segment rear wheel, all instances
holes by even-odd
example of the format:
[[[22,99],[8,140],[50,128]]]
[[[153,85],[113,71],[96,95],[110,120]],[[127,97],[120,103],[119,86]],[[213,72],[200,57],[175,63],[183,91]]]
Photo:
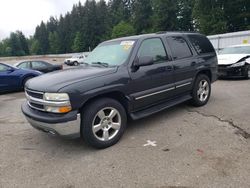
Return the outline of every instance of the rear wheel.
[[[80,64],[76,61],[74,62],[73,63],[74,66],[78,66]]]
[[[193,105],[198,107],[207,104],[208,101],[210,97],[211,91],[211,84],[210,80],[207,75],[203,74],[199,74],[201,75],[198,75],[195,81],[194,86],[192,92],[192,101],[191,101]]]
[[[122,105],[118,101],[108,98],[101,98],[91,103],[83,110],[82,115],[82,125],[81,132],[86,142],[92,146],[96,148],[105,148],[113,145],[117,143],[120,139],[125,131],[127,119],[126,113]]]

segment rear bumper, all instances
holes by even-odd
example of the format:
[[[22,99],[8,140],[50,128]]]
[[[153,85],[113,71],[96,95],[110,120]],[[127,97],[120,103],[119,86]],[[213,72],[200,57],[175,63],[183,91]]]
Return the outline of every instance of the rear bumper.
[[[247,65],[238,67],[222,66],[218,66],[218,76],[221,77],[230,77],[234,78],[232,77],[238,78],[245,77],[247,75],[248,67]]]
[[[26,101],[25,103],[22,104],[22,111],[26,118],[29,123],[35,128],[39,130],[53,135],[57,135],[65,137],[74,138],[80,137],[80,127],[81,121],[80,114],[79,114],[75,111],[65,114],[60,115],[56,114],[46,113],[31,109],[28,105]]]

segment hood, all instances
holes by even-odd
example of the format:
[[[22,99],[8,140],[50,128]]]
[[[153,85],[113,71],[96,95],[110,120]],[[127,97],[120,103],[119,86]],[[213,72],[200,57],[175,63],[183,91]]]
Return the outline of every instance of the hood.
[[[221,65],[230,65],[236,63],[242,59],[243,59],[249,56],[250,58],[250,54],[221,54],[223,55],[218,55],[218,64]]]
[[[26,87],[32,90],[48,92],[58,92],[61,88],[74,83],[103,76],[114,73],[117,71],[117,67],[108,68],[92,67],[77,67],[79,68],[67,69],[66,69],[59,71],[48,73],[30,80],[26,83]]]
[[[65,61],[75,61],[79,59],[80,58],[67,58],[69,59],[65,59]]]

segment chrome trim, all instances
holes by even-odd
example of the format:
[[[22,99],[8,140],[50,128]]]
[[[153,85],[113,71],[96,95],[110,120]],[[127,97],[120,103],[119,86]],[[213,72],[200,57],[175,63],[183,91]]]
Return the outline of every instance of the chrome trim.
[[[134,99],[137,100],[151,96],[162,93],[176,89],[174,88],[176,87],[173,87],[166,89],[156,92],[142,96],[141,96]]]
[[[27,101],[27,104],[32,108],[36,110],[43,111],[45,112],[45,109],[35,107],[31,105],[29,101]]]
[[[26,87],[25,90],[26,91],[33,93],[40,94],[44,94],[44,92],[41,92],[27,89]]]
[[[190,82],[186,83],[176,86],[176,88],[178,88],[186,86],[191,84],[193,82]]]
[[[37,104],[49,106],[53,106],[57,107],[64,106],[69,106],[70,104],[70,102],[68,101],[48,101],[41,99],[35,98],[31,96],[30,97],[27,93],[27,96],[26,96],[28,100],[29,101]]]

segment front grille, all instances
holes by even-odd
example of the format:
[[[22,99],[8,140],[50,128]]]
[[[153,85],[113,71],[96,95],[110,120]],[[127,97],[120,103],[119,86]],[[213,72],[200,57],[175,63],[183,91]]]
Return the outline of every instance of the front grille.
[[[46,111],[44,109],[44,106],[41,101],[43,100],[43,94],[45,93],[38,91],[36,91],[25,88],[25,91],[26,97],[28,101],[29,106],[34,109],[42,111]]]
[[[40,99],[43,99],[43,92],[34,91],[26,89],[25,90],[26,92],[29,96]]]

